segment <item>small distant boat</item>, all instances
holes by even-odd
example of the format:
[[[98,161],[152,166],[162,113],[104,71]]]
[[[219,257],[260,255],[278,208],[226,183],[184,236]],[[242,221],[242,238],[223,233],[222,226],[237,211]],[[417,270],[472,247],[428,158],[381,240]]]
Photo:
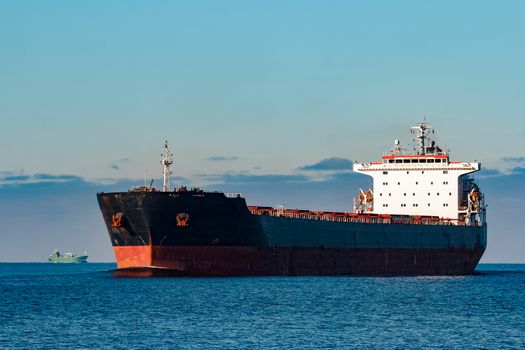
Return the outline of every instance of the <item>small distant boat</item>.
[[[49,262],[56,263],[87,263],[87,257],[88,259],[87,252],[86,254],[77,256],[77,255],[70,252],[62,254],[61,255],[60,251],[55,249],[50,255],[48,259]]]

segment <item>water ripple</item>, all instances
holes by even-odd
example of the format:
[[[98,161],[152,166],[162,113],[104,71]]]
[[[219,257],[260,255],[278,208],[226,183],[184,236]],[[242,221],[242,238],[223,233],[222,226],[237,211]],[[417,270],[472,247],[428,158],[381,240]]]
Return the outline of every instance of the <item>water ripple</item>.
[[[160,348],[197,349],[283,349],[305,349],[359,348],[374,349],[525,348],[525,265],[482,265],[475,276],[445,277],[384,278],[320,277],[201,278],[159,278],[145,279],[113,278],[110,271],[114,264],[59,265],[45,264],[0,264],[0,348],[12,349],[83,348],[141,349]]]

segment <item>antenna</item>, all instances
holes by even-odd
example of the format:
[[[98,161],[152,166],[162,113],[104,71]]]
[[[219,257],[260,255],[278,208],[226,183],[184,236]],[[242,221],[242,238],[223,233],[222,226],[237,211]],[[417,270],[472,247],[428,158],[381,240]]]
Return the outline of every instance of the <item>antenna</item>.
[[[171,153],[171,149],[166,139],[164,146],[164,151],[161,157],[160,163],[163,165],[163,192],[167,192],[170,191],[170,176],[172,173],[170,167],[173,163],[173,154]]]

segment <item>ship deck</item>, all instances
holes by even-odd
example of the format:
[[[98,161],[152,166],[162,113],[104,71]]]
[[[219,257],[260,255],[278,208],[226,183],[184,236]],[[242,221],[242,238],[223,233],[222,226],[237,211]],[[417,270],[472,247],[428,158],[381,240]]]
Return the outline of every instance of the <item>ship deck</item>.
[[[343,212],[335,212],[315,211],[296,209],[282,209],[270,207],[256,206],[247,206],[252,215],[263,215],[292,218],[294,219],[317,220],[336,222],[361,223],[380,224],[405,224],[428,225],[447,225],[470,226],[482,226],[477,223],[466,224],[468,223],[457,219],[443,218],[432,216],[390,215],[392,214],[370,214],[372,213],[363,214]]]

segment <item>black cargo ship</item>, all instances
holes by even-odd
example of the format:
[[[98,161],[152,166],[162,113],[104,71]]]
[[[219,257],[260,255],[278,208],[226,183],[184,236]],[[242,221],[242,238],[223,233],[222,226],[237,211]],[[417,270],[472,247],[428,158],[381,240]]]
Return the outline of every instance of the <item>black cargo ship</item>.
[[[96,194],[115,253],[119,275],[147,276],[156,275],[182,276],[359,275],[364,276],[459,275],[472,274],[486,247],[487,233],[482,196],[472,179],[461,174],[476,171],[466,167],[476,164],[451,162],[435,149],[431,154],[425,146],[418,155],[392,154],[383,158],[383,162],[364,164],[365,170],[384,169],[382,173],[398,171],[404,174],[415,170],[430,173],[448,174],[457,170],[457,199],[449,191],[452,205],[457,200],[457,216],[448,218],[435,215],[409,215],[403,212],[381,213],[373,212],[373,191],[361,191],[352,213],[317,212],[291,209],[248,206],[241,195],[182,188],[170,192],[169,181],[171,154],[166,143],[162,163],[165,167],[163,192],[146,186],[125,192]],[[425,159],[425,164],[409,164],[390,162],[391,159]],[[444,204],[439,213],[449,210]],[[414,205],[410,210],[420,210]]]

